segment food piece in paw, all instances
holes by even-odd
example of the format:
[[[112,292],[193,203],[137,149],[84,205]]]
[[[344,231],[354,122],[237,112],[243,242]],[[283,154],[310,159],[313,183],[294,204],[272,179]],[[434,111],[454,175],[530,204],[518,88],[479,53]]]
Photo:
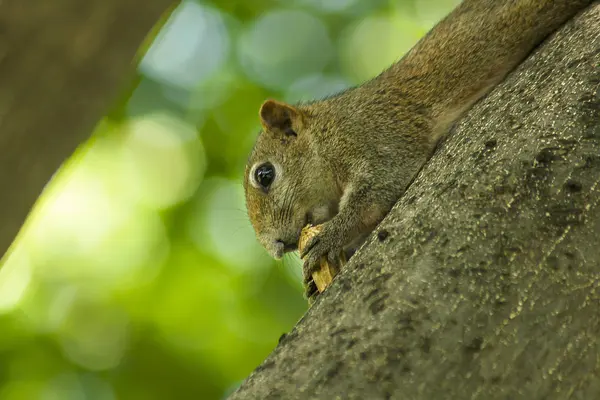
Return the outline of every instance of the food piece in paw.
[[[322,257],[320,263],[320,268],[311,274],[319,293],[323,292],[328,286],[339,271],[338,270],[335,265],[331,265],[325,257]],[[299,252],[301,251],[311,238],[317,235],[324,225],[318,225],[314,226],[308,225],[302,229],[298,245]],[[339,266],[342,267],[346,262],[345,254],[342,251],[338,258]]]

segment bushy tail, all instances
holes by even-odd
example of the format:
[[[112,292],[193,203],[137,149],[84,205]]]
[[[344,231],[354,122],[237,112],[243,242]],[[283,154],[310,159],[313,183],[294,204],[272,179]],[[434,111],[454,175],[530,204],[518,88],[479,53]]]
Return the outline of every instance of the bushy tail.
[[[397,64],[385,73],[394,74],[396,70],[403,81],[401,85],[410,87],[410,91],[418,94],[426,103],[432,105],[432,116],[438,127],[437,131],[442,131],[466,110],[496,85],[544,39],[582,9],[594,2],[593,0],[464,0],[455,10],[440,22]]]

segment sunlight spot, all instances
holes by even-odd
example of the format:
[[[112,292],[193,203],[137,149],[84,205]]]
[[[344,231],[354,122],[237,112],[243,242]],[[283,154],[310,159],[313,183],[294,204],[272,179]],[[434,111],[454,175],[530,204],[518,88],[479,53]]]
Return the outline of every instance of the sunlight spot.
[[[88,282],[93,281],[97,284],[115,285],[137,280],[142,272],[149,273],[148,265],[167,254],[169,243],[162,221],[156,211],[134,205],[120,190],[114,190],[113,184],[120,176],[114,162],[110,158],[102,157],[101,151],[93,148],[75,165],[71,165],[64,175],[59,176],[57,184],[50,189],[36,213],[23,239],[31,258],[31,265],[43,279]],[[114,158],[115,148],[108,146],[104,155]]]

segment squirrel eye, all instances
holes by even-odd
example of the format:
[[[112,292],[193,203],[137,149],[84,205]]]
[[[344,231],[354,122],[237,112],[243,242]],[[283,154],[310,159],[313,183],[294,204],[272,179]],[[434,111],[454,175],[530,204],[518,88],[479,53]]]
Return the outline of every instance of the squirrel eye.
[[[255,173],[255,179],[258,184],[264,189],[268,189],[268,188],[272,183],[275,177],[275,171],[274,166],[270,163],[265,163],[256,168]]]

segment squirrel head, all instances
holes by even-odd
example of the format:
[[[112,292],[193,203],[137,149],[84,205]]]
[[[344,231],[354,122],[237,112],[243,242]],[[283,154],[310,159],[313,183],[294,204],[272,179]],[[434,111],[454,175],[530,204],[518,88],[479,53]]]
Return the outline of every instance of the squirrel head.
[[[318,224],[329,220],[337,211],[339,196],[335,182],[329,168],[322,161],[314,145],[315,121],[308,107],[295,106],[272,100],[266,100],[262,105],[259,112],[262,128],[245,168],[244,187],[248,215],[260,243],[274,258],[279,259],[287,252],[296,250],[302,228],[309,223]]]

